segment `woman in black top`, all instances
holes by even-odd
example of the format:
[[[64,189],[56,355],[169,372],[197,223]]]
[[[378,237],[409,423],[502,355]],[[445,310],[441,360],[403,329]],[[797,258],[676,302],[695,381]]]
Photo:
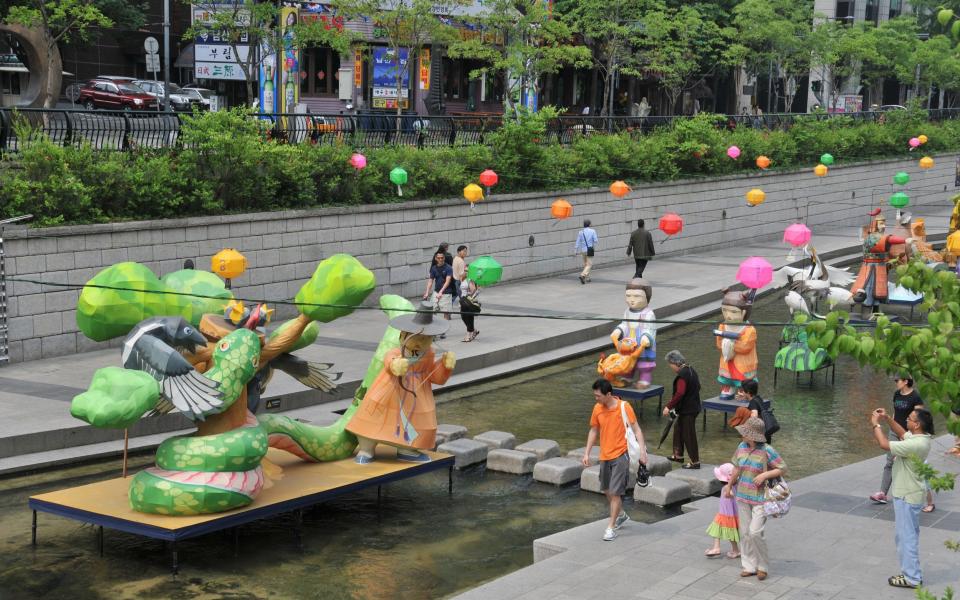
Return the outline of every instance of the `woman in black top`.
[[[686,360],[678,350],[671,350],[665,357],[670,367],[676,375],[673,385],[673,393],[671,399],[663,409],[664,417],[673,409],[678,414],[674,430],[673,447],[673,455],[668,459],[675,462],[682,462],[685,448],[691,461],[682,465],[684,469],[701,469],[696,432],[696,418],[701,410],[699,377],[693,368],[686,364]]]
[[[913,378],[903,375],[894,378],[896,389],[893,395],[894,421],[906,430],[906,419],[915,408],[923,408],[923,402],[920,396],[914,388]],[[892,468],[895,457],[888,451],[881,481],[881,489],[870,497],[875,503],[886,504],[889,499],[888,495],[892,482]],[[891,440],[900,440],[891,430],[889,434]]]

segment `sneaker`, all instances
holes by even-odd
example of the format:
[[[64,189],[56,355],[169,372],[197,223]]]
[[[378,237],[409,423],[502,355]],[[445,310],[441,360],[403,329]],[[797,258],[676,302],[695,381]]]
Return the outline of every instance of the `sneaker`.
[[[647,487],[649,484],[649,471],[644,463],[639,465],[637,480],[637,485],[641,487]]]
[[[615,530],[611,528],[606,528],[603,537],[603,541],[612,541],[618,536]]]
[[[613,529],[618,530],[623,526],[623,524],[630,520],[630,517],[622,510],[618,516],[615,521],[615,525]]]
[[[878,492],[868,497],[869,499],[878,504],[887,504],[888,500],[883,492]]]
[[[585,284],[586,281],[584,276],[580,275],[579,278],[581,284]]]

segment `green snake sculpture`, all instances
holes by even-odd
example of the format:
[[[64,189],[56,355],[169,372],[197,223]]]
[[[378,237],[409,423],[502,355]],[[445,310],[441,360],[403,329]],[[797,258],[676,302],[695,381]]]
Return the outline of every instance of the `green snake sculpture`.
[[[197,435],[173,437],[162,442],[156,453],[156,465],[134,475],[129,490],[130,507],[139,512],[167,515],[190,515],[216,513],[251,504],[264,484],[263,459],[271,446],[313,462],[342,460],[352,455],[358,440],[344,429],[369,383],[382,367],[383,354],[399,344],[399,333],[388,327],[349,410],[331,426],[319,427],[276,414],[254,415],[254,409],[274,367],[285,370],[306,385],[325,390],[332,389],[328,367],[299,359],[289,353],[313,342],[319,329],[315,321],[328,322],[353,310],[374,289],[374,275],[349,255],[337,255],[322,261],[311,279],[295,297],[301,316],[283,324],[268,336],[257,330],[268,311],[260,306],[242,313],[239,326],[224,320],[218,313],[238,308],[212,274],[178,272],[175,277],[158,281],[148,269],[135,263],[120,263],[101,272],[85,286],[78,307],[78,325],[92,339],[108,339],[127,332],[123,353],[123,366],[98,369],[87,391],[73,398],[71,414],[97,427],[126,428],[144,416],[176,409],[199,424]],[[390,295],[381,297],[381,308],[391,317],[413,307],[407,300]]]

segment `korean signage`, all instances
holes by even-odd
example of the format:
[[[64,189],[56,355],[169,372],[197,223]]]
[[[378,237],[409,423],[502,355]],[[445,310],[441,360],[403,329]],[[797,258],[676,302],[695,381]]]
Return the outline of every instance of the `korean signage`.
[[[419,90],[429,90],[430,84],[431,50],[426,48],[421,50],[419,58]]]
[[[194,43],[194,76],[199,79],[237,80],[242,81],[246,80],[245,67],[249,59],[250,47],[247,32],[242,32],[235,45],[226,33],[217,29],[217,21],[223,14],[232,17],[237,27],[250,27],[250,12],[243,8],[241,2],[232,3],[193,5],[192,10],[192,22],[194,26],[207,26],[209,31],[196,36]]]
[[[334,14],[333,9],[327,5],[314,2],[300,3],[299,16],[301,23],[319,22],[323,23],[326,30],[334,29],[339,32],[344,32],[345,22],[344,17]]]
[[[354,88],[361,88],[363,79],[363,58],[361,50],[358,49],[354,51]]]
[[[280,113],[292,113],[299,99],[300,85],[300,74],[299,51],[294,45],[294,33],[293,29],[298,19],[297,8],[285,7],[280,11],[281,34],[283,54],[279,69],[281,92],[279,99]]]
[[[408,49],[399,49],[399,55],[395,54],[393,49],[385,47],[374,47],[372,53],[373,65],[372,104],[374,108],[396,108],[398,99],[397,94],[397,78],[399,74],[401,81],[401,94],[400,103],[402,108],[407,108],[409,104],[409,83],[410,75],[408,65]]]

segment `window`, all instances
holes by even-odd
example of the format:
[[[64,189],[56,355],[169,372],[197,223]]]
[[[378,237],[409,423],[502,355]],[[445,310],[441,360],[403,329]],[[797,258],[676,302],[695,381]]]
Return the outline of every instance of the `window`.
[[[902,14],[902,0],[890,0],[889,9],[889,19],[894,19]]]
[[[877,0],[866,0],[865,13],[865,20],[869,22],[878,23],[879,15]]]
[[[328,48],[312,47],[302,51],[300,61],[300,92],[302,96],[332,95],[337,96],[339,88],[339,82],[340,54]]]
[[[835,18],[836,20],[851,21],[854,16],[854,0],[837,0],[836,7]]]

